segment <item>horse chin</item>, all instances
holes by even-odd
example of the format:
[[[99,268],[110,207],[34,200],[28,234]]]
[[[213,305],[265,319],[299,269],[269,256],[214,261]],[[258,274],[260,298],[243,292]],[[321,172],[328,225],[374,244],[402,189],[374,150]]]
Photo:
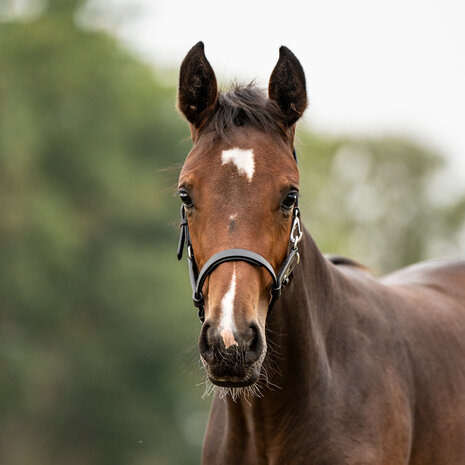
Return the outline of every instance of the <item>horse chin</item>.
[[[216,386],[232,388],[238,388],[250,386],[257,382],[259,378],[259,371],[258,373],[254,373],[246,379],[241,379],[237,377],[233,376],[228,377],[224,376],[221,378],[214,378],[209,376],[210,381]]]
[[[206,365],[206,369],[208,377],[211,383],[219,387],[234,388],[239,388],[251,386],[259,380],[262,364],[257,362],[252,365],[247,367],[242,367],[242,369],[236,366],[236,370],[230,369],[225,369],[225,367],[210,366]]]

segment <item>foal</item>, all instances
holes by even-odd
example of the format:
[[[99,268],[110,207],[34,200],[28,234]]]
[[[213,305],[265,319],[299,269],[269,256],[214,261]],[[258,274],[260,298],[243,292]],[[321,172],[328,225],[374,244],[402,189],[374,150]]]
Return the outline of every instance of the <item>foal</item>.
[[[293,153],[295,125],[307,106],[305,74],[297,58],[284,46],[269,81],[268,96],[252,86],[236,87],[226,93],[218,93],[215,75],[204,53],[203,43],[196,44],[183,61],[180,74],[178,107],[190,124],[193,145],[179,177],[179,191],[182,202],[182,233],[178,257],[186,240],[194,295],[203,322],[199,343],[200,353],[209,379],[225,397],[214,398],[203,447],[203,464],[422,465],[465,465],[465,261],[438,261],[412,266],[377,280],[367,275],[349,260],[326,260],[306,230],[301,231],[298,207],[299,173]]]

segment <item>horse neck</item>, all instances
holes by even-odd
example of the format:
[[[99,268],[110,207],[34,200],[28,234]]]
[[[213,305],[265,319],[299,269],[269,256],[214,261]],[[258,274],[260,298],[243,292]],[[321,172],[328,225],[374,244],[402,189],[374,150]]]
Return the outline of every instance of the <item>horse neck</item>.
[[[278,369],[282,375],[277,377],[276,381],[281,381],[287,388],[302,387],[304,380],[313,384],[317,382],[323,382],[327,373],[327,357],[325,343],[325,335],[329,326],[332,313],[328,310],[331,305],[335,276],[334,268],[322,255],[309,233],[304,229],[304,236],[299,246],[300,262],[293,272],[294,275],[288,287],[284,289],[279,301],[268,320],[268,333],[267,338],[270,348],[270,363],[273,364],[274,349],[276,345],[276,356],[274,363],[278,363]]]

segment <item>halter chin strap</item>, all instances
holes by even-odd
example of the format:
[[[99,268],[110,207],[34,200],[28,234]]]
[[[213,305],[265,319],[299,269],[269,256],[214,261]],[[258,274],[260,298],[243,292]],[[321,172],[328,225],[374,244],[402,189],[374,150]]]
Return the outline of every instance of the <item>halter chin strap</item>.
[[[252,251],[245,249],[227,249],[219,252],[210,257],[199,272],[194,256],[184,205],[181,205],[180,216],[180,234],[177,251],[177,259],[181,260],[183,253],[184,245],[186,245],[188,260],[188,265],[190,281],[193,292],[192,299],[193,297],[194,306],[198,308],[198,315],[201,322],[205,321],[204,300],[202,289],[206,279],[220,264],[232,261],[242,261],[265,268],[272,278],[273,284],[268,309],[268,316],[272,309],[283,288],[288,284],[290,276],[295,266],[299,263],[300,257],[298,251],[298,245],[303,235],[300,223],[300,213],[297,200],[293,210],[293,221],[290,236],[290,250],[277,275],[272,266],[264,257]],[[293,155],[297,163],[295,149],[294,148]]]

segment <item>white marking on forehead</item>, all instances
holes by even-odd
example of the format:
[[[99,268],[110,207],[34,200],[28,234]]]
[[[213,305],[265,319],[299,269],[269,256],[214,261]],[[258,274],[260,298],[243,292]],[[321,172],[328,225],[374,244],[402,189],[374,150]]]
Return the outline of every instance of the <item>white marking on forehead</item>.
[[[249,182],[253,181],[252,180],[255,168],[254,154],[252,149],[246,150],[241,149],[237,148],[233,148],[228,150],[224,150],[222,153],[222,164],[233,163],[237,168],[240,174],[245,174],[247,177]]]
[[[237,216],[237,213],[230,215],[229,218],[230,220],[234,220]]]
[[[234,315],[234,301],[236,289],[236,270],[234,265],[234,270],[229,288],[223,297],[221,302],[222,318],[221,316],[220,328],[222,328],[220,335],[222,336],[226,349],[233,345],[238,345],[234,337],[233,331],[235,330]]]

